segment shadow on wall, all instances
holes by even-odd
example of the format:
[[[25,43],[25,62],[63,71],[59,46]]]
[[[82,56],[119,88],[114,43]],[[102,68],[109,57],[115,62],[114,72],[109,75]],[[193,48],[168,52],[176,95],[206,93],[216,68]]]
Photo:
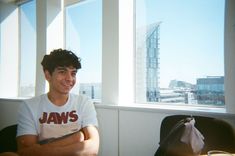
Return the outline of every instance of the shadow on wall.
[[[18,109],[21,102],[22,104],[22,100],[14,100],[0,99],[0,112],[1,110],[0,117],[0,129],[2,129],[7,126],[12,125],[17,123],[17,117]]]
[[[0,23],[1,23],[12,13],[17,9],[17,5],[16,5],[13,3],[6,3],[0,2],[0,16],[1,14],[0,19]]]

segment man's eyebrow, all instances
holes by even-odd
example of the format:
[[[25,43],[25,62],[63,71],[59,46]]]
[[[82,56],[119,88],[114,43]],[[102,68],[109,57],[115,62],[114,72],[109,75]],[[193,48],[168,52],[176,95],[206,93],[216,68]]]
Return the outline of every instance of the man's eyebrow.
[[[60,70],[66,70],[67,72],[68,68],[70,69],[68,70],[71,70],[73,72],[77,72],[77,69],[75,68],[63,67],[58,67],[55,69]]]
[[[67,70],[66,67],[58,67],[55,69],[60,70]]]

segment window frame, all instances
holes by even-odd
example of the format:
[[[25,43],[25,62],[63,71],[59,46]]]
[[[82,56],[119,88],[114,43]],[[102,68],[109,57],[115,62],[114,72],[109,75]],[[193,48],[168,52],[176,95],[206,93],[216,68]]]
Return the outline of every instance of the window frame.
[[[119,65],[123,63],[121,54],[117,55],[116,49],[110,47],[110,43],[111,37],[112,31],[120,31],[117,37],[121,38],[123,34],[122,30],[119,28],[113,29],[116,27],[112,27],[114,28],[107,31],[103,31],[103,76],[106,80],[103,80],[103,95],[108,95],[103,97],[102,101],[104,104],[117,105],[130,105],[138,107],[138,104],[133,101],[133,99],[127,98],[127,100],[122,101],[122,92],[126,92],[123,90],[126,88],[131,88],[130,90],[134,89],[133,84],[127,86],[121,82],[122,78],[122,70],[126,71]],[[225,105],[225,109],[218,109],[217,107],[207,106],[197,106],[198,110],[203,109],[208,109],[208,111],[214,110],[215,112],[219,111],[224,111],[227,113],[235,113],[235,108],[233,104],[235,100],[232,94],[235,90],[235,71],[231,72],[232,66],[235,66],[234,62],[231,60],[235,58],[235,54],[233,54],[232,50],[234,46],[232,42],[235,38],[229,34],[233,34],[234,28],[234,12],[235,12],[234,3],[232,0],[226,0],[225,5],[225,39],[224,57],[224,61],[225,71],[224,69],[225,77],[225,99],[226,103]],[[118,17],[119,19],[119,27],[125,25],[125,29],[132,30],[132,33],[127,33],[126,35],[130,35],[132,34],[132,38],[135,38],[133,31],[133,24],[122,22],[129,17],[134,17],[133,7],[134,7],[134,0],[132,4],[132,9],[128,8],[129,7],[122,8],[122,12],[125,12],[125,14],[119,14],[116,10],[111,7],[115,4],[110,4],[107,2],[107,6],[103,6],[104,10],[103,19],[104,27],[103,25],[103,30],[107,30],[107,27],[113,23],[117,22]],[[111,71],[106,68],[109,64],[108,58],[105,54],[114,56],[114,57],[110,57],[112,62],[113,61],[115,62],[120,66],[115,69]],[[122,42],[120,38],[118,42],[112,42],[116,46],[122,46]],[[125,53],[133,53],[133,48],[126,48]],[[119,6],[116,1],[116,6],[118,6],[121,8],[123,1],[119,0]],[[167,105],[163,103],[159,103],[159,106],[163,108]],[[155,106],[146,104],[145,103],[144,107],[149,108]],[[184,107],[187,106],[190,111],[190,107],[194,109],[196,108],[189,105],[185,105],[184,105]],[[110,72],[113,75],[118,75],[115,77],[110,77]],[[129,70],[129,73],[134,73],[134,71]],[[114,97],[119,97],[119,99],[115,98],[109,98],[113,96]],[[120,56],[115,60],[114,58],[115,56]],[[114,90],[105,89],[109,87],[108,86]],[[109,40],[108,44],[104,42],[104,41]],[[121,49],[119,49],[119,53],[122,53]],[[124,85],[125,87],[119,87],[120,85]],[[109,11],[108,15],[104,12]],[[113,9],[107,9],[108,6]],[[106,79],[110,79],[107,83]],[[134,80],[134,77],[130,78]],[[108,0],[103,0],[106,2]],[[179,108],[183,106],[180,105]],[[109,16],[112,15],[112,17]],[[124,61],[125,64],[125,58]]]

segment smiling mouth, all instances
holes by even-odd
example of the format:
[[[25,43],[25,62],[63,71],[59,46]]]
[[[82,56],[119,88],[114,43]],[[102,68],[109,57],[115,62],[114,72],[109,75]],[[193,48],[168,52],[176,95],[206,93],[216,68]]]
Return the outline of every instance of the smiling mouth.
[[[73,85],[64,85],[63,83],[63,86],[64,88],[68,88],[69,89],[73,87]]]
[[[72,88],[72,86],[70,84],[69,86],[65,86],[65,88]]]

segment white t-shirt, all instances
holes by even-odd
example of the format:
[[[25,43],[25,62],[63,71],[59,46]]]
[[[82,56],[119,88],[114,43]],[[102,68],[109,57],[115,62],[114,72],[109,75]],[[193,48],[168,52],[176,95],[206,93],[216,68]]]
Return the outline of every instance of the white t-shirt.
[[[80,95],[70,94],[67,103],[62,106],[57,106],[52,103],[48,98],[47,94],[43,94],[43,95],[26,100],[19,108],[18,117],[18,123],[17,136],[26,135],[38,135],[40,141],[49,139],[58,138],[78,131],[82,128],[90,125],[98,127],[98,123],[96,113],[93,103],[87,97]]]

